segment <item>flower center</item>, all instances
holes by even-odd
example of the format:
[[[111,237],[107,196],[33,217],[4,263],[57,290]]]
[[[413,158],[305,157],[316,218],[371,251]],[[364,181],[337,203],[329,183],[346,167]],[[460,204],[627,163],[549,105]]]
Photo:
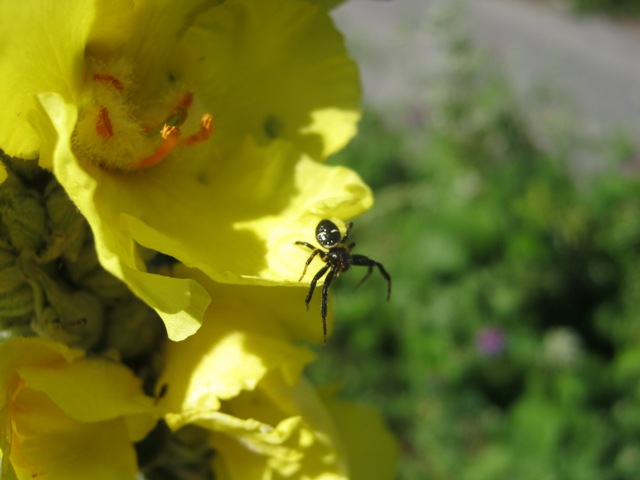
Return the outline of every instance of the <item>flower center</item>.
[[[123,61],[107,64],[90,65],[86,77],[87,93],[80,106],[78,119],[73,138],[74,151],[81,157],[99,165],[106,170],[133,171],[152,166],[160,162],[175,148],[194,145],[208,140],[213,133],[212,116],[208,113],[201,114],[199,125],[188,124],[189,112],[192,108],[194,98],[192,93],[175,85],[169,85],[159,99],[141,91],[134,81],[129,64]],[[183,129],[193,132],[183,136]],[[147,102],[140,100],[150,98]]]

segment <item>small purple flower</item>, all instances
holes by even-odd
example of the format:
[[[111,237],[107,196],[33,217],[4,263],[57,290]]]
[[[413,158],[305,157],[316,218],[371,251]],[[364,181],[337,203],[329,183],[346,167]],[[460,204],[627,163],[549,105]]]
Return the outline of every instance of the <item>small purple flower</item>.
[[[502,353],[505,347],[505,336],[502,330],[496,327],[487,327],[480,330],[476,335],[475,343],[477,348],[480,353],[486,356],[496,356]]]

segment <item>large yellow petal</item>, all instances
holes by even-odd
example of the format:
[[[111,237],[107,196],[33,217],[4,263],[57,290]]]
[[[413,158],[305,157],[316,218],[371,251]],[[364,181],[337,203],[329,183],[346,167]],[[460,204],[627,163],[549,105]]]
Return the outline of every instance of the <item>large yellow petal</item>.
[[[289,140],[313,159],[321,159],[343,147],[355,133],[359,114],[360,88],[356,66],[348,56],[342,38],[324,7],[308,1],[272,0],[228,0],[222,5],[198,17],[193,27],[186,32],[175,60],[177,76],[192,86],[214,117],[216,128],[216,138],[223,155],[229,155],[238,149],[246,136],[251,136],[256,143],[263,144],[279,137]]]

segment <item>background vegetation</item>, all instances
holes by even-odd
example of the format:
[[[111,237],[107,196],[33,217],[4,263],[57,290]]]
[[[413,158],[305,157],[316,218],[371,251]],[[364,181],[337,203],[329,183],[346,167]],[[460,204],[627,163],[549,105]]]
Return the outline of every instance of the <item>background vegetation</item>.
[[[367,114],[357,140],[333,161],[354,167],[376,191],[376,207],[356,221],[352,236],[359,252],[383,262],[394,279],[391,302],[385,302],[385,281],[376,274],[362,288],[354,289],[363,272],[348,272],[336,282],[332,299],[336,314],[336,330],[309,373],[319,383],[341,381],[346,396],[382,407],[401,444],[400,478],[449,480],[592,480],[640,478],[640,185],[633,171],[632,151],[623,141],[612,142],[606,150],[607,172],[577,183],[567,167],[569,157],[585,147],[574,139],[544,144],[533,134],[503,81],[472,51],[464,38],[451,41],[452,66],[441,82],[439,100],[429,103],[428,121],[395,130],[384,125],[381,115]]]
[[[640,14],[640,2],[637,0],[571,0],[571,5],[576,11],[583,12],[602,12],[618,16],[631,14],[636,16]]]

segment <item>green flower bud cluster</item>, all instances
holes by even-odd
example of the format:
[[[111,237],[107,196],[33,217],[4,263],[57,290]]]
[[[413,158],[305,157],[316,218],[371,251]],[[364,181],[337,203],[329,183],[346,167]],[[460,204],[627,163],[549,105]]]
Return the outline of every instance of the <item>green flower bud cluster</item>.
[[[163,327],[156,314],[129,292],[125,284],[103,269],[98,260],[91,231],[87,223],[53,175],[38,166],[36,161],[14,159],[0,152],[0,159],[7,172],[7,178],[0,186],[0,341],[16,336],[41,336],[94,352],[116,349],[124,360],[148,354],[163,336]]]
[[[159,423],[155,430],[142,442],[136,445],[139,460],[146,480],[157,480],[170,478],[191,479],[214,479],[212,468],[212,459],[215,455],[215,451],[210,445],[209,439],[211,432],[204,428],[196,425],[187,425],[172,433],[163,421]],[[160,447],[160,451],[154,451]]]

